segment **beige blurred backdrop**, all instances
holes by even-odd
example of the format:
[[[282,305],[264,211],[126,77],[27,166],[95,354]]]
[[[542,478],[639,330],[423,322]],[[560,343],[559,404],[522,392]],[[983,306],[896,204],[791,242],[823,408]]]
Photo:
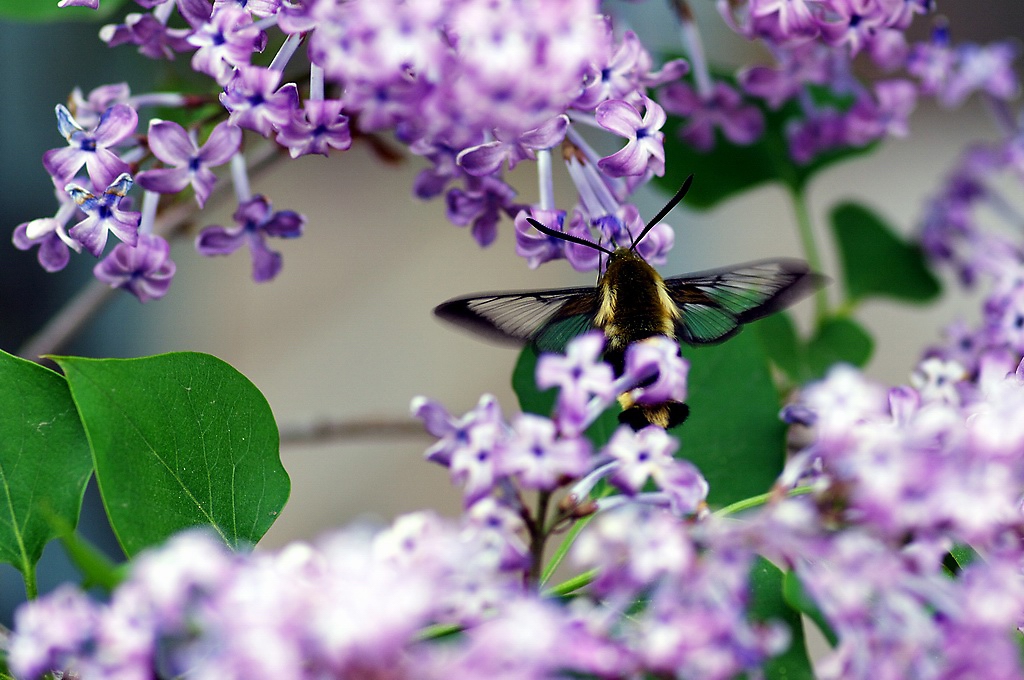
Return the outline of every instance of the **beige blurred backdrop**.
[[[283,430],[323,423],[409,422],[409,401],[415,394],[438,398],[458,415],[472,407],[483,392],[495,393],[508,415],[518,410],[509,383],[516,352],[493,346],[434,320],[430,309],[448,297],[480,291],[590,284],[594,275],[578,274],[562,261],[531,270],[513,253],[512,223],[504,221],[496,244],[480,250],[467,231],[446,223],[442,201],[423,203],[411,197],[411,185],[423,162],[412,157],[399,168],[382,165],[362,144],[346,153],[289,162],[254,180],[253,190],[267,194],[277,209],[297,209],[309,218],[304,238],[269,244],[284,254],[284,270],[273,283],[253,284],[245,250],[226,258],[202,259],[186,241],[173,247],[179,274],[166,300],[142,306],[123,295],[115,304],[145,354],[182,349],[209,352],[231,363],[263,390]],[[429,506],[449,515],[459,511],[460,497],[442,469],[421,460],[430,438],[413,434],[284,446],[281,457],[292,479],[291,500],[263,544],[269,547],[309,537],[361,517],[385,521],[404,512]],[[907,234],[913,229],[929,196],[966,141],[995,134],[982,108],[973,104],[951,113],[924,106],[912,119],[912,138],[892,141],[876,153],[830,169],[810,186],[811,207],[830,276],[839,277],[825,226],[826,213],[835,202],[856,196]],[[765,186],[708,213],[694,213],[682,205],[666,220],[676,228],[677,246],[663,272],[668,275],[766,257],[800,255],[792,211],[782,190]],[[905,382],[924,344],[937,340],[942,327],[958,314],[977,319],[970,305],[955,289],[943,303],[925,309],[872,301],[858,314],[879,340],[868,373],[889,383]],[[704,33],[714,59],[742,60],[747,49],[722,31]],[[534,169],[528,162],[511,179],[525,202],[537,200]],[[667,198],[647,190],[638,198],[643,216],[652,216]],[[574,196],[564,171],[558,173],[558,205],[569,209]],[[229,223],[233,204],[205,213],[202,224]],[[657,9],[634,20],[667,23]],[[704,16],[701,27],[721,24],[715,16]],[[700,167],[690,169],[701,182]]]

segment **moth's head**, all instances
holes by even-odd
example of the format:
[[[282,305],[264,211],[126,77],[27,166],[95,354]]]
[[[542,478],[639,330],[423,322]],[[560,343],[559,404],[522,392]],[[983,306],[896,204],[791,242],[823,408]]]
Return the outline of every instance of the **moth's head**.
[[[635,250],[624,247],[619,247],[609,255],[604,269],[603,278],[607,282],[623,279],[635,280],[641,277],[646,277],[654,274],[654,270]]]

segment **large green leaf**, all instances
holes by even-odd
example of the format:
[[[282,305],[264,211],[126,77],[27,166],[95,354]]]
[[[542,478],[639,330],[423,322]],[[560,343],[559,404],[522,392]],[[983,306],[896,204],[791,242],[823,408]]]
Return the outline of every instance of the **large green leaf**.
[[[810,372],[809,379],[822,378],[829,368],[836,363],[847,363],[857,367],[864,367],[873,353],[874,341],[868,332],[859,324],[852,319],[844,317],[830,317],[822,322],[815,335],[809,340],[806,348],[807,362]]]
[[[51,21],[100,21],[110,17],[122,6],[126,3],[126,0],[101,0],[98,9],[94,10],[83,7],[58,7],[57,0],[0,0],[0,19],[19,21],[44,22]]]
[[[688,382],[689,419],[671,431],[682,442],[679,456],[689,459],[698,466],[710,484],[709,502],[713,505],[723,506],[767,491],[782,470],[785,452],[784,427],[778,416],[780,408],[779,397],[771,377],[767,357],[755,333],[745,331],[723,344],[699,347],[682,347],[682,353],[691,363]]]
[[[799,338],[794,322],[787,312],[783,311],[769,316],[752,325],[751,329],[757,334],[768,357],[789,379],[793,383],[802,382],[805,378],[805,366],[806,362],[804,350]]]
[[[804,117],[802,106],[793,100],[776,112],[758,103],[750,101],[760,108],[765,120],[765,131],[757,141],[749,145],[740,145],[730,142],[717,132],[715,146],[709,151],[699,151],[682,140],[678,134],[687,121],[671,114],[664,128],[664,142],[666,158],[670,159],[664,176],[654,178],[655,183],[669,193],[674,193],[690,173],[696,176],[686,199],[687,206],[699,209],[708,209],[735,195],[767,183],[779,183],[795,192],[803,191],[810,179],[830,165],[859,156],[875,148],[875,144],[859,147],[841,148],[818,154],[810,163],[797,163],[790,155],[786,132],[790,122]],[[837,98],[823,88],[813,88],[812,93],[821,105],[845,109],[853,102],[847,98]]]
[[[765,678],[779,680],[788,680],[813,679],[814,675],[807,651],[802,620],[798,612],[790,607],[783,595],[783,572],[765,558],[758,557],[751,570],[750,578],[752,598],[749,609],[750,619],[761,622],[777,622],[786,625],[790,632],[790,644],[786,651],[770,660],[765,666]]]
[[[70,526],[76,525],[86,484],[93,469],[86,438],[67,385],[61,376],[36,364],[0,352],[0,451],[0,561],[11,563],[24,575],[29,594],[34,596],[34,569],[46,543],[58,534],[53,517]]]
[[[793,571],[787,571],[784,576],[783,589],[783,596],[788,605],[795,610],[804,614],[813,621],[831,646],[835,647],[838,643],[838,637],[814,600],[803,585],[798,576]]]
[[[200,525],[211,526],[229,546],[236,548],[257,542],[274,522],[289,493],[289,479],[280,462],[278,433],[270,407],[258,389],[232,367],[213,356],[186,352],[136,359],[90,359],[63,357],[55,359],[65,373],[91,445],[99,487],[112,527],[129,557],[185,528]]]
[[[927,267],[922,251],[918,246],[904,241],[876,214],[859,204],[848,202],[836,206],[831,213],[831,221],[843,269],[847,297],[854,302],[868,296],[883,296],[914,302],[925,302],[935,299],[941,292],[940,283]]]

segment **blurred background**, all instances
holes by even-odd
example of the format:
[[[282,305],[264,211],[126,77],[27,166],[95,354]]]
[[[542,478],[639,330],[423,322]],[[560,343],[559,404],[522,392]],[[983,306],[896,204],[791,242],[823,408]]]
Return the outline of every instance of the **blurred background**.
[[[209,352],[232,364],[265,393],[283,432],[293,433],[324,424],[389,425],[387,433],[367,436],[356,427],[347,438],[282,447],[282,460],[292,479],[291,500],[261,546],[272,548],[360,519],[386,522],[399,513],[429,507],[450,515],[459,511],[460,497],[441,468],[422,462],[422,452],[432,442],[408,416],[412,396],[439,398],[454,414],[464,413],[486,392],[495,393],[507,414],[518,410],[509,382],[516,351],[487,344],[434,320],[430,309],[450,297],[480,291],[592,284],[593,276],[576,273],[563,261],[531,270],[514,253],[511,223],[505,222],[495,245],[482,251],[468,234],[445,221],[443,202],[421,203],[411,196],[412,180],[424,164],[413,156],[397,167],[384,165],[362,144],[330,158],[308,157],[282,164],[254,180],[253,191],[266,194],[278,209],[295,209],[309,218],[304,238],[271,244],[284,254],[284,270],[273,283],[253,284],[247,252],[207,260],[195,254],[190,237],[173,244],[178,275],[166,299],[142,305],[128,294],[118,294],[63,353],[123,358],[183,349]],[[0,178],[0,224],[8,235],[22,221],[53,214],[52,188],[39,159],[45,150],[62,145],[52,110],[78,84],[85,92],[101,84],[128,80],[134,93],[150,90],[161,68],[127,47],[109,50],[96,38],[99,24],[0,25],[0,92]],[[810,200],[830,276],[840,275],[824,228],[827,211],[838,201],[856,196],[908,235],[913,230],[927,200],[966,143],[996,134],[982,106],[973,100],[959,110],[946,112],[925,101],[913,116],[911,137],[886,143],[878,152],[828,170],[810,186]],[[676,247],[662,272],[671,275],[765,257],[801,255],[791,208],[781,188],[758,188],[707,214],[679,207],[666,220],[676,228]],[[21,253],[0,238],[0,347],[12,353],[91,277],[92,259],[78,256],[64,273],[49,276],[37,266],[34,252]],[[859,316],[876,336],[877,348],[867,373],[887,383],[905,383],[924,346],[939,339],[942,328],[960,314],[973,323],[978,315],[959,291],[951,287],[941,303],[921,308],[870,301]],[[949,18],[954,40],[984,41],[1022,35],[1024,19],[1019,0],[939,0],[939,10]],[[758,51],[726,30],[709,0],[692,1],[711,63],[733,66],[761,58]],[[623,6],[629,22],[653,50],[679,51],[674,22],[664,2],[651,2]],[[118,553],[91,490],[80,529],[113,554]],[[11,608],[24,596],[21,578],[12,568],[0,564],[0,621],[9,622]],[[74,574],[55,545],[48,547],[39,575],[43,592]],[[537,199],[533,166],[523,163],[510,180],[526,203]],[[223,201],[207,209],[197,227],[230,223],[234,205]],[[646,189],[637,198],[643,216],[653,216],[668,197]],[[573,200],[567,176],[561,174],[558,204],[568,208]],[[917,20],[917,36],[927,35],[930,22]]]

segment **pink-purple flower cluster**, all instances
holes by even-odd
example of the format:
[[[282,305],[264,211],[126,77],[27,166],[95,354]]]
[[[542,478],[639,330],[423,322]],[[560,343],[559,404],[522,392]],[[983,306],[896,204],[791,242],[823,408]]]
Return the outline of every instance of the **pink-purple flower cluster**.
[[[664,171],[663,109],[648,97],[648,88],[680,78],[687,64],[677,59],[660,70],[634,33],[617,34],[595,0],[408,1],[318,0],[300,3],[191,0],[136,0],[145,11],[127,14],[123,23],[104,27],[100,37],[111,46],[132,44],[149,57],[167,59],[189,54],[192,69],[213,81],[223,112],[187,125],[152,118],[144,135],[136,133],[141,108],[152,105],[187,109],[208,102],[210,97],[163,94],[131,96],[126,84],[103,86],[84,97],[76,91],[69,109],[58,106],[58,127],[69,146],[48,152],[43,161],[60,191],[85,167],[88,179],[76,180],[93,191],[102,191],[123,173],[137,174],[135,181],[148,192],[170,196],[191,189],[200,208],[209,198],[217,179],[212,170],[241,154],[244,129],[271,139],[295,156],[348,149],[354,130],[364,135],[387,132],[430,163],[414,187],[420,198],[444,195],[449,219],[486,245],[494,240],[499,221],[524,209],[504,179],[505,168],[541,156],[541,199],[533,208],[540,217],[554,210],[550,154],[573,127],[590,126],[621,138],[621,149],[605,157],[595,152],[574,132],[588,176],[573,175],[581,185],[581,204],[569,228],[607,242],[624,242],[635,228],[637,210],[624,202],[635,186]],[[85,247],[99,258],[103,230],[87,243],[67,231],[71,208],[61,208],[55,217],[20,225],[14,241],[22,250],[38,245],[40,263],[51,272],[64,267],[71,251]],[[136,245],[136,232],[151,233],[158,203],[154,197],[124,246],[144,249],[131,259],[141,261],[161,257],[148,251],[154,239]],[[256,281],[272,279],[281,265],[268,266],[263,238],[251,241]],[[577,268],[596,269],[598,262],[557,245],[530,262],[568,256]],[[658,259],[672,244],[671,229],[664,225],[644,246]],[[239,205],[253,200],[237,163],[232,165]],[[203,245],[217,236],[203,232],[198,243],[201,254],[227,252]],[[274,55],[261,55],[276,33],[285,39]],[[122,248],[121,256],[97,269],[110,273],[127,261]],[[155,277],[146,300],[171,279]],[[104,279],[147,276],[138,268]],[[304,43],[308,60],[295,69],[297,51]]]
[[[412,411],[439,441],[426,452],[426,459],[449,468],[453,482],[462,487],[467,509],[487,499],[499,498],[516,512],[526,512],[521,491],[550,492],[571,487],[570,495],[581,502],[600,479],[606,478],[628,497],[641,502],[672,508],[681,516],[700,511],[708,490],[706,481],[690,463],[671,458],[677,444],[661,428],[649,427],[637,432],[623,425],[604,450],[595,452],[584,432],[622,393],[634,391],[635,398],[684,401],[687,364],[679,355],[674,341],[659,336],[628,348],[624,375],[615,379],[611,366],[601,360],[604,335],[597,330],[570,342],[565,355],[541,355],[537,365],[537,385],[541,388],[559,387],[554,417],[520,413],[511,423],[506,422],[493,395],[484,395],[475,409],[457,419],[440,404],[419,396],[412,402]],[[650,480],[658,491],[643,491]],[[566,510],[570,514],[576,511],[571,502]]]
[[[798,405],[813,433],[812,443],[789,462],[781,483],[804,482],[810,494],[775,503],[753,520],[750,533],[765,556],[794,570],[839,640],[818,668],[822,678],[920,677],[947,678],[977,675],[1016,679],[1024,674],[1015,637],[1024,619],[1024,593],[1021,491],[1024,486],[1024,429],[1016,415],[1024,405],[1024,366],[998,352],[982,357],[976,379],[933,358],[923,362],[909,385],[886,390],[850,367],[835,367],[824,380],[804,388]]]

